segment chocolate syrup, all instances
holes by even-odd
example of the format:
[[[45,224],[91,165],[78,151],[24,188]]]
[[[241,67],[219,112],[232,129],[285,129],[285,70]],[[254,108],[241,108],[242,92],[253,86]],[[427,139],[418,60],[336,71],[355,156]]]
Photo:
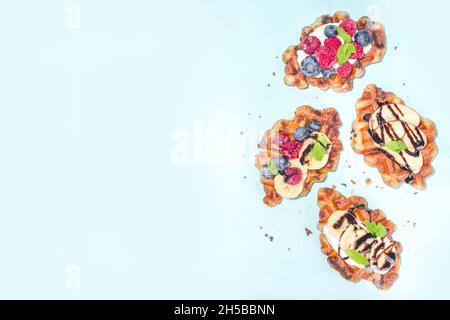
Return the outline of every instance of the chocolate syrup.
[[[307,156],[312,149],[314,145],[313,143],[309,145],[305,148],[305,149],[303,153],[299,159],[300,163],[303,165],[304,165],[306,156]]]
[[[396,255],[392,250],[394,243],[386,247],[386,243],[367,231],[367,233],[355,240],[354,245],[350,246],[362,254],[369,254],[375,244],[376,246],[371,254],[367,257],[375,266],[379,258],[384,254],[386,255],[386,260],[381,268],[381,270],[389,268],[395,261]],[[351,207],[334,223],[333,228],[336,229],[340,229],[346,220],[348,222],[348,226],[342,231],[339,237],[339,242],[338,253],[340,254],[341,249],[340,244],[343,235],[351,228],[350,232],[356,232],[362,228],[364,228],[358,221],[358,219],[354,213],[355,210],[360,209],[366,210],[370,215],[372,212],[365,204],[358,204]],[[348,260],[347,256],[344,260]]]
[[[414,149],[412,150],[408,149],[398,152],[403,162],[404,163],[399,163],[390,153],[378,147],[378,150],[387,156],[391,160],[397,164],[400,168],[409,172],[409,174],[405,182],[410,183],[414,180],[413,172],[404,154],[414,157],[420,157],[420,151],[425,145],[425,141],[418,127],[413,127],[411,124],[401,120],[400,115],[403,116],[405,115],[397,104],[384,104],[380,102],[377,102],[379,107],[376,112],[376,118],[380,131],[380,135],[370,129],[368,130],[369,134],[375,143],[376,143],[384,147],[387,135],[392,140],[399,140],[405,137],[399,137],[392,125],[383,118],[382,113],[385,107],[388,109],[397,121],[401,121],[402,126],[405,132],[407,138]],[[371,121],[366,119],[367,113],[363,118],[367,121]]]

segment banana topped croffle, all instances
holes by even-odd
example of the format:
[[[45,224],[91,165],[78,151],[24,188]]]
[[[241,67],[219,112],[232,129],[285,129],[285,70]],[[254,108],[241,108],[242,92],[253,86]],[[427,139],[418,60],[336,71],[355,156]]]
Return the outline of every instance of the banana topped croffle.
[[[356,104],[356,117],[352,127],[352,147],[355,152],[364,155],[364,160],[369,166],[377,168],[382,176],[384,182],[388,185],[394,187],[404,182],[421,189],[425,187],[425,180],[433,171],[431,163],[437,152],[437,145],[435,144],[436,130],[434,123],[420,115],[392,92],[386,92],[372,84],[366,87],[361,97]]]
[[[398,275],[400,260],[401,245],[391,238],[396,226],[390,221],[386,219],[382,211],[378,209],[372,210],[368,207],[368,203],[363,197],[353,196],[347,198],[333,188],[323,188],[318,190],[318,203],[320,210],[318,227],[321,232],[320,238],[321,250],[328,258],[329,265],[340,273],[343,278],[356,283],[362,279],[370,281],[379,289],[387,289],[392,286]]]
[[[372,21],[367,17],[363,17],[356,21],[351,19],[348,13],[341,11],[332,15],[324,15],[318,18],[316,22],[302,30],[299,44],[288,47],[282,57],[285,64],[285,83],[290,86],[295,86],[300,89],[304,89],[311,85],[318,87],[323,90],[330,88],[337,92],[346,92],[352,89],[353,79],[364,75],[366,66],[379,61],[383,58],[386,50],[386,38],[384,28],[381,23]]]
[[[321,182],[325,180],[328,172],[336,169],[340,153],[343,145],[339,139],[339,129],[341,122],[337,111],[333,108],[318,110],[307,105],[297,108],[294,119],[277,121],[273,127],[265,133],[259,147],[259,153],[256,158],[256,166],[260,172],[261,180],[265,191],[264,203],[271,207],[280,203],[283,198],[290,199],[306,196],[315,182]]]

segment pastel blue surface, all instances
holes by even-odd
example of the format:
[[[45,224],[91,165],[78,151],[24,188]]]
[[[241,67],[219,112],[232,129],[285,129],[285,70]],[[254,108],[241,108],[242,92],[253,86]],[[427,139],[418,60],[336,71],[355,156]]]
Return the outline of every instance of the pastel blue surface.
[[[2,48],[0,56],[0,298],[277,298],[377,299],[400,298],[450,298],[448,276],[450,233],[449,171],[450,139],[448,64],[449,42],[443,34],[448,30],[448,1],[238,1],[26,1],[3,2],[0,17]],[[349,137],[355,101],[369,82],[394,92],[424,116],[434,120],[438,129],[439,154],[433,163],[437,173],[427,180],[429,187],[416,195],[410,185],[395,189],[384,186],[376,170],[367,167],[360,156],[351,151]],[[313,186],[309,197],[268,209],[262,202],[263,193],[258,172],[252,164],[258,138],[278,119],[291,118],[296,106],[337,107],[343,121],[341,132],[344,148],[337,173],[331,173],[323,184]],[[381,293],[370,282],[348,283],[328,266],[318,242],[316,193],[319,187],[334,185],[347,196],[353,193],[365,196],[372,208],[380,208],[399,225],[394,237],[404,245],[400,277],[391,290]],[[385,23],[389,47],[382,63],[369,66],[364,78],[355,80],[353,92],[342,94],[310,88],[302,91],[283,85],[281,56],[286,47],[297,42],[300,30],[321,15],[345,9],[355,18],[369,14]],[[368,176],[375,182],[370,187],[363,182]],[[314,232],[309,238],[305,233],[305,226]]]

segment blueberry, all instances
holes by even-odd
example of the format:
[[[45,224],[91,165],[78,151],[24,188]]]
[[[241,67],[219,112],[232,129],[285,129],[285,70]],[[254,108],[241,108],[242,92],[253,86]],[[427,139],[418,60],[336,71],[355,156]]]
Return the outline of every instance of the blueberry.
[[[306,56],[308,57],[304,58],[301,64],[301,70],[303,74],[307,77],[314,77],[318,75],[322,72],[322,68],[320,66],[317,62],[315,57],[313,56]]]
[[[303,141],[309,136],[311,132],[310,129],[309,129],[305,127],[298,127],[293,133],[295,139],[299,141]]]
[[[285,171],[288,168],[289,164],[289,159],[287,157],[283,156],[275,159],[275,164],[278,170],[281,172]]]
[[[372,33],[366,30],[359,30],[355,35],[355,41],[359,44],[364,47],[369,45],[372,41]]]
[[[318,120],[314,119],[310,120],[307,124],[307,127],[312,131],[319,131],[321,129],[322,125]]]
[[[335,68],[330,68],[332,69],[323,70],[322,74],[324,78],[331,78],[335,75],[336,71]]]
[[[269,165],[263,165],[261,169],[261,173],[264,178],[269,179],[273,179],[275,176],[272,172],[268,166]]]
[[[337,29],[335,25],[327,25],[324,30],[324,33],[326,37],[336,37],[338,34]]]

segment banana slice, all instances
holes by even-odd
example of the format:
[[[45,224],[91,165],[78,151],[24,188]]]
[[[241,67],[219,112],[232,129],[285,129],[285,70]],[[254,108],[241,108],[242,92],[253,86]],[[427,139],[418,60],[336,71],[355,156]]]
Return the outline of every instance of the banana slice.
[[[425,133],[421,129],[416,126],[409,123],[402,123],[402,121],[397,120],[395,121],[391,121],[385,124],[384,123],[384,127],[377,127],[373,132],[379,137],[383,137],[382,131],[385,131],[384,136],[385,145],[386,144],[393,140],[396,140],[395,135],[399,138],[403,140],[411,151],[415,149],[411,140],[405,130],[405,128],[410,131],[411,136],[418,140],[423,140],[425,146],[427,143],[427,139]],[[388,133],[389,132],[394,136],[392,139]]]
[[[340,246],[342,250],[353,249],[354,249],[355,243],[357,239],[368,233],[364,230],[354,226],[349,226],[342,235],[340,239]]]
[[[329,235],[333,237],[338,239],[343,232],[347,227],[349,224],[347,220],[348,219],[343,219],[340,227],[336,228],[334,227],[337,222],[348,212],[345,211],[336,211],[329,217],[327,223],[327,227]]]
[[[284,181],[284,176],[280,175],[277,175],[274,180],[274,185],[276,190],[278,194],[284,198],[289,199],[294,199],[298,197],[303,190],[304,182],[307,176],[307,171],[306,167],[302,166],[299,161],[300,160],[296,159],[291,161],[290,167],[292,167],[300,169],[302,175],[300,183],[296,185],[290,185]]]
[[[330,144],[324,156],[320,161],[315,159],[314,157],[308,154],[308,155],[303,156],[303,155],[307,149],[312,144],[316,143],[316,139],[312,138],[309,138],[305,140],[299,154],[300,159],[303,157],[304,159],[304,164],[308,170],[318,170],[324,167],[327,163],[329,158],[329,154],[331,150],[331,143],[327,136],[322,133],[318,133],[316,134],[320,137],[325,137],[328,142],[329,140]]]
[[[421,119],[419,114],[411,108],[406,106],[402,104],[387,104],[380,107],[376,111],[372,113],[370,120],[370,128],[373,129],[379,127],[378,117],[380,116],[386,122],[395,121],[397,120],[409,123],[415,126],[419,126]]]
[[[395,162],[401,165],[405,168],[409,168],[414,174],[417,174],[421,169],[423,165],[423,157],[421,152],[417,157],[412,156],[405,152],[395,152],[384,146],[381,146],[381,150],[382,149],[393,157]]]

